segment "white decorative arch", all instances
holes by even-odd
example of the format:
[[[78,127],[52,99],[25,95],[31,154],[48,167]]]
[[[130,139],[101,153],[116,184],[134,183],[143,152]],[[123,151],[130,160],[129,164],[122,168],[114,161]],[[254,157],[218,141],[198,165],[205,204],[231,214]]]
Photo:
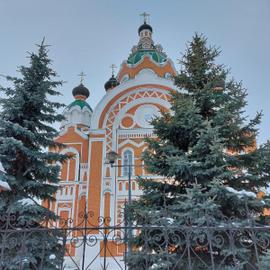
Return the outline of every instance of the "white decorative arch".
[[[136,89],[141,88],[147,88],[147,85],[155,86],[156,89],[160,89],[164,88],[171,89],[177,91],[178,91],[174,84],[172,80],[165,78],[159,77],[155,74],[148,73],[147,75],[143,73],[142,74],[138,75],[133,79],[122,82],[122,83],[114,88],[110,91],[107,91],[103,98],[101,100],[95,108],[91,119],[91,128],[95,130],[95,129],[99,129],[99,122],[100,118],[104,112],[104,108],[117,96],[126,90],[130,88],[132,88],[136,87]],[[118,98],[121,99],[121,97]]]
[[[111,197],[112,193],[112,192],[111,188],[106,188],[105,189],[104,188],[102,192],[103,198],[107,192],[108,193],[109,193]]]
[[[145,87],[141,88],[135,89],[134,90],[123,95],[113,103],[108,111],[103,123],[103,128],[105,128],[108,120],[110,116],[110,113],[117,110],[117,112],[114,112],[114,116],[119,115],[120,115],[121,112],[121,118],[127,111],[127,110],[131,108],[136,105],[146,103],[153,103],[158,104],[164,107],[170,109],[171,105],[169,101],[170,97],[169,98],[170,94],[168,91],[161,88]],[[125,109],[124,113],[123,109]],[[119,126],[119,121],[118,124]]]
[[[106,129],[106,134],[107,152],[110,151],[116,147],[116,130],[119,125],[121,120],[127,111],[131,108],[137,105],[147,103],[152,104],[156,104],[160,105],[165,108],[170,109],[171,105],[169,101],[170,95],[167,90],[157,89],[141,89],[141,91],[136,90],[131,93],[126,93],[128,94],[122,96],[122,99],[118,101],[115,105],[111,107],[105,119],[103,128]],[[129,96],[133,94],[134,98],[133,101]],[[149,92],[153,93],[149,97]]]
[[[153,75],[157,76],[154,70],[153,70],[149,68],[144,68],[139,71],[139,72],[136,76],[136,77],[138,76],[147,75],[145,76],[149,75],[147,76],[151,75],[149,76]]]
[[[119,144],[118,145],[118,149],[123,147],[124,145],[128,144],[132,145],[136,148],[139,148],[143,146],[144,144],[145,146],[145,142],[143,141],[139,143],[135,142],[136,141],[129,139],[127,139],[125,140]]]

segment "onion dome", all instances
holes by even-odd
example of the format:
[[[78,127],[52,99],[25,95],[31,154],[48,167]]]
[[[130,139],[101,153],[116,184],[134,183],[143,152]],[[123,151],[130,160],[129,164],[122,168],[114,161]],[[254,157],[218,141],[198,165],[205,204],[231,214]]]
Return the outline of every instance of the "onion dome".
[[[104,87],[106,91],[107,91],[119,85],[119,83],[115,77],[114,76],[113,74],[112,77],[105,83]]]
[[[144,17],[144,22],[138,29],[138,31],[140,39],[137,46],[132,47],[132,52],[129,56],[126,63],[134,65],[141,61],[145,56],[148,56],[152,61],[156,63],[161,64],[167,61],[167,55],[164,53],[161,45],[155,45],[152,39],[152,34],[153,30],[151,25],[148,24],[146,18],[150,15],[144,12],[144,13],[140,15]]]
[[[88,98],[90,94],[89,90],[81,83],[79,86],[75,87],[72,91],[72,93],[75,98],[78,97],[82,97],[84,99]]]
[[[61,125],[61,129],[62,128],[70,126],[79,126],[90,127],[90,124],[93,111],[89,104],[83,99],[76,99],[66,107],[62,115],[66,118],[62,121]],[[78,97],[78,96],[79,95],[75,96]]]
[[[138,34],[140,34],[140,32],[144,30],[149,30],[152,34],[153,30],[152,27],[148,24],[145,22],[143,22],[145,23],[141,25],[138,29]]]
[[[82,80],[83,73],[80,74],[81,78],[81,81],[79,85],[74,88],[73,87],[72,93],[74,97],[75,100],[68,105],[63,112],[64,119],[61,124],[61,128],[70,127],[68,126],[86,127],[90,127],[91,118],[93,111],[89,104],[86,101],[90,94],[89,90],[83,85]]]

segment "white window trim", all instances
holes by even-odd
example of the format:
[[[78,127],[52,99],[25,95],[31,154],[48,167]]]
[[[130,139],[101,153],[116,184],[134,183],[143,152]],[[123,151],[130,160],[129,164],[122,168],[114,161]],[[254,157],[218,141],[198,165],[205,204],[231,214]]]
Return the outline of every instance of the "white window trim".
[[[132,155],[131,164],[132,165],[131,170],[131,176],[135,175],[134,174],[134,166],[133,166],[135,162],[135,157],[134,150],[132,148],[128,147],[126,149],[125,147],[122,151],[122,165],[124,165],[124,156],[126,151],[131,151]],[[122,166],[121,175],[122,177],[126,177],[129,176],[124,174],[125,170],[125,168],[126,167]]]

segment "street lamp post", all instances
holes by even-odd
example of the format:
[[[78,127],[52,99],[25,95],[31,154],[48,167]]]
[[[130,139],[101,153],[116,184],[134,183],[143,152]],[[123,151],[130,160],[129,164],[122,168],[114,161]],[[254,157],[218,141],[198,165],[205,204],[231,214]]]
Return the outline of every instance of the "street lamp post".
[[[110,152],[108,152],[106,157],[108,161],[112,168],[113,167],[124,167],[128,166],[128,204],[130,207],[132,197],[131,192],[131,179],[132,167],[134,167],[137,165],[133,164],[135,165],[130,164],[126,165],[115,165],[115,163],[118,157],[118,154],[116,152],[112,151]]]
[[[132,167],[136,167],[136,165],[135,164],[121,165],[115,164],[116,161],[118,157],[118,155],[116,152],[112,151],[110,152],[108,152],[106,157],[109,164],[113,167],[119,168],[120,167],[124,167],[128,166],[128,207],[130,207],[132,199],[131,188],[131,181]],[[125,216],[127,219],[128,233],[128,252],[132,251],[131,250],[131,245],[130,240],[132,236],[131,219],[130,214],[127,215],[127,212],[125,208]]]

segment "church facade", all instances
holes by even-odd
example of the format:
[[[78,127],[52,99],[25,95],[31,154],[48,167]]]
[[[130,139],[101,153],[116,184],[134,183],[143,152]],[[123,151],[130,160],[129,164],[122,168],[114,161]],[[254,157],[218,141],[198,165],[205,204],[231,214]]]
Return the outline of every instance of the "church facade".
[[[59,136],[55,140],[66,145],[62,152],[73,156],[61,166],[61,187],[56,195],[56,201],[49,206],[62,218],[72,220],[74,227],[82,222],[82,213],[90,213],[90,221],[92,225],[98,226],[101,217],[107,218],[107,225],[115,226],[123,221],[123,208],[128,199],[128,191],[131,190],[132,201],[142,194],[137,182],[137,175],[154,178],[159,176],[149,175],[142,164],[141,155],[147,146],[143,140],[147,137],[153,137],[153,129],[150,123],[151,119],[162,111],[170,111],[170,95],[172,91],[176,90],[171,77],[177,74],[172,62],[163,51],[161,45],[156,45],[152,40],[153,29],[145,20],[138,30],[139,41],[137,45],[133,47],[129,56],[122,64],[117,75],[113,73],[111,78],[105,83],[105,94],[93,111],[87,102],[90,92],[82,83],[73,89],[74,101],[64,109],[65,121],[62,122]],[[98,259],[102,259],[102,243],[93,247],[87,246],[86,251],[88,264],[98,255],[96,262],[91,265],[90,269],[101,267]],[[70,247],[69,254],[77,264],[81,264],[81,252],[79,248]],[[110,256],[121,258],[124,251],[122,245],[111,247]],[[119,155],[113,167],[108,163],[106,157],[112,151]],[[130,187],[128,182],[129,173],[131,174]],[[91,232],[95,234],[98,238],[98,232]],[[71,259],[68,263],[73,264]]]

